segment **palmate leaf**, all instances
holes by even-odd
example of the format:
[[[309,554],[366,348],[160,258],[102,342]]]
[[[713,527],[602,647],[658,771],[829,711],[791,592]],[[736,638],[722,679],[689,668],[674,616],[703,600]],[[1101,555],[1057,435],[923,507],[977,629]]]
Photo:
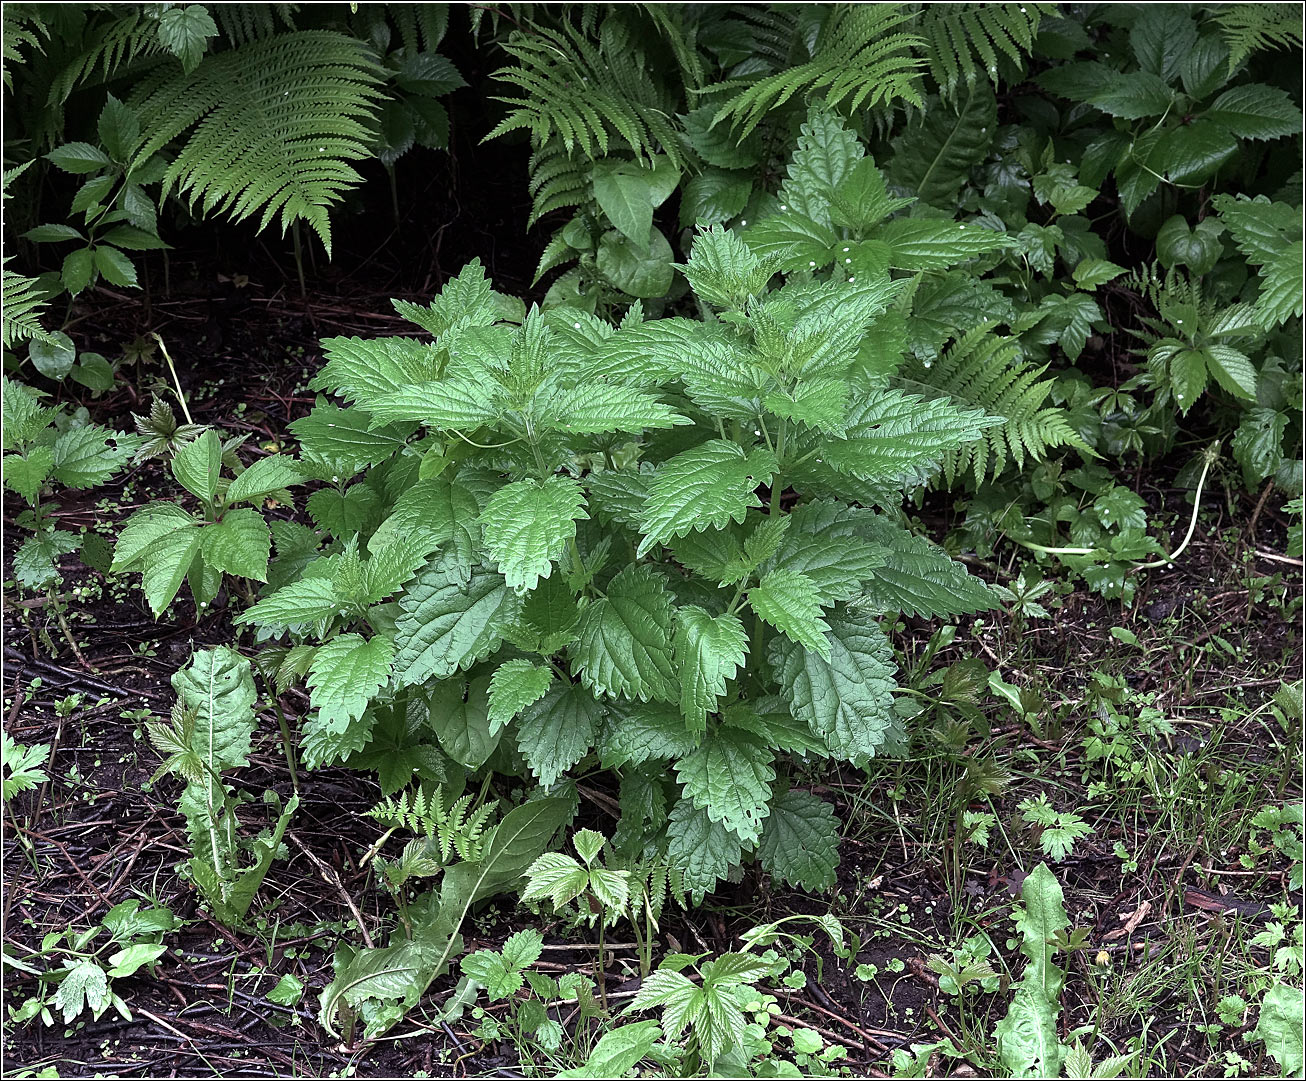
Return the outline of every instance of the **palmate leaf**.
[[[497,562],[508,585],[520,593],[534,589],[539,579],[550,575],[553,562],[563,554],[576,535],[576,521],[590,517],[584,509],[585,496],[580,484],[574,478],[558,475],[541,482],[532,479],[515,482],[500,489],[490,498],[481,517],[486,548]]]
[[[672,657],[673,599],[662,578],[646,566],[628,566],[609,583],[606,596],[590,603],[582,612],[575,643],[569,648],[574,666],[593,693],[606,696],[677,701],[678,694]]]
[[[283,232],[293,221],[306,220],[330,252],[331,240],[328,211],[361,178],[350,163],[370,158],[370,121],[379,95],[379,72],[363,40],[330,31],[303,30],[260,39],[206,57],[181,79],[165,68],[141,82],[130,101],[149,135],[134,160],[141,164],[184,133],[190,133],[163,177],[163,194],[174,190],[205,212],[218,210],[239,221],[258,213],[260,230],[278,215]]]
[[[694,530],[725,527],[730,521],[741,522],[748,508],[762,505],[755,491],[759,485],[768,483],[776,468],[775,455],[761,447],[747,454],[736,444],[722,440],[711,440],[675,456],[658,467],[641,517],[642,538],[637,553],[641,557],[656,545]]]

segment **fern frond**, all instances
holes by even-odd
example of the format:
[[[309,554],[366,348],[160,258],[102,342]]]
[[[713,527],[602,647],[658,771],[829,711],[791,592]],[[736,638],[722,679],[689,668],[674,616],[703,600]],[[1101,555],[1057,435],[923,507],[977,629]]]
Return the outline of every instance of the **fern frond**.
[[[211,12],[225,39],[234,47],[270,37],[277,33],[279,26],[287,30],[294,30],[293,16],[295,5],[284,3],[267,4],[261,3],[231,3],[214,5]]]
[[[1241,3],[1220,6],[1211,13],[1212,20],[1217,24],[1229,50],[1229,72],[1233,71],[1245,58],[1256,52],[1284,48],[1300,48],[1303,43],[1303,10],[1301,4],[1279,3]]]
[[[729,121],[736,135],[742,138],[758,126],[765,115],[795,97],[823,90],[826,104],[833,106],[846,102],[849,109],[907,100],[918,105],[922,103],[917,85],[921,61],[912,53],[923,44],[918,35],[894,31],[913,16],[889,4],[838,5],[831,10],[818,34],[809,60],[756,81],[730,80],[708,89],[735,92],[716,114],[713,123]]]
[[[137,60],[164,52],[158,38],[158,24],[156,20],[137,13],[116,13],[116,17],[91,29],[89,36],[73,57],[52,81],[47,96],[47,105],[61,106],[75,89],[91,80],[98,68],[100,82],[106,82],[120,73],[123,68]]]
[[[3,57],[3,66],[0,72],[5,87],[12,90],[13,84],[10,67],[27,62],[26,50],[37,53],[44,53],[43,39],[49,39],[49,28],[34,5],[18,3],[4,4],[2,19],[0,23],[0,51]]]
[[[11,271],[6,265],[2,272],[2,295],[0,299],[0,337],[6,350],[21,340],[35,340],[49,342],[53,340],[40,324],[39,320],[44,313],[45,295],[37,280]]]
[[[1019,67],[1031,50],[1041,17],[1054,11],[1055,5],[1028,1],[1023,4],[933,4],[924,6],[920,28],[924,43],[924,55],[931,76],[945,99],[950,98],[963,86],[973,86],[976,80],[986,76],[996,87],[998,79],[999,54],[1004,54]]]
[[[503,47],[517,62],[496,72],[494,77],[523,91],[520,97],[496,97],[513,108],[486,138],[490,139],[516,129],[529,129],[534,144],[540,147],[556,136],[569,154],[578,150],[588,157],[604,156],[619,138],[639,156],[649,157],[658,152],[667,153],[679,167],[684,160],[670,115],[674,105],[652,78],[648,57],[624,19],[610,13],[598,27],[597,41],[565,20],[558,29],[535,25],[528,31],[514,31]]]
[[[217,210],[239,221],[261,212],[260,231],[279,213],[283,232],[296,219],[310,223],[330,253],[329,207],[361,179],[350,163],[371,157],[371,118],[379,95],[379,74],[365,42],[332,31],[299,31],[254,41],[231,50],[207,56],[188,76],[170,70],[147,79],[132,97],[150,135],[136,159],[141,162],[189,130],[189,136],[163,178],[163,196],[174,189],[206,213]]]
[[[969,472],[977,486],[988,477],[997,477],[1009,459],[1022,467],[1027,457],[1040,462],[1053,447],[1073,446],[1086,452],[1090,450],[1073,430],[1062,408],[1043,406],[1053,386],[1053,380],[1041,378],[1047,366],[1036,367],[1024,361],[1018,341],[992,332],[995,324],[986,321],[958,339],[936,360],[911,360],[900,375],[913,388],[931,391],[1006,420],[1003,424],[987,430],[982,437],[950,452],[943,460],[943,476],[949,486]]]
[[[532,210],[527,226],[532,226],[542,217],[552,211],[584,204],[589,198],[591,163],[582,157],[574,157],[567,152],[560,139],[554,138],[535,151],[530,160],[528,189],[532,197]]]
[[[485,835],[497,807],[497,801],[491,801],[472,811],[473,794],[465,794],[446,808],[444,788],[436,786],[429,791],[421,787],[401,794],[397,797],[387,797],[364,813],[392,829],[400,829],[425,837],[438,846],[442,863],[448,864],[455,853],[463,860],[477,860],[483,855]]]
[[[398,32],[400,42],[405,52],[412,54],[422,51],[435,51],[447,32],[449,20],[448,5],[439,3],[395,3],[385,5],[385,10]]]

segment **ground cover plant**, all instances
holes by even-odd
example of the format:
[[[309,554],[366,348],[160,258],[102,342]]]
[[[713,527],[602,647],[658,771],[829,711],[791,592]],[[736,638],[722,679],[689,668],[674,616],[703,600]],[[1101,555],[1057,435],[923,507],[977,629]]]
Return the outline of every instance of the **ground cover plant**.
[[[313,5],[5,6],[4,521],[5,629],[3,1050],[16,1075],[611,1076],[1294,1076],[1302,1065],[1301,10],[1292,5]]]

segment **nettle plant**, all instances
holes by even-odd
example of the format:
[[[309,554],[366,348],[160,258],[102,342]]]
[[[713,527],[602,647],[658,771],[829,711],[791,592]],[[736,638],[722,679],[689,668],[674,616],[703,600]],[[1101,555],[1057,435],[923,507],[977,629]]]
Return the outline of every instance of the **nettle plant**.
[[[618,773],[623,819],[615,848],[630,857],[661,847],[685,891],[700,898],[753,854],[769,872],[813,890],[830,885],[836,861],[837,821],[819,798],[795,785],[800,761],[827,758],[861,764],[906,742],[893,708],[894,654],[878,620],[887,613],[956,614],[990,606],[990,589],[876,507],[891,507],[929,476],[949,449],[980,436],[991,417],[892,389],[857,364],[858,349],[897,292],[885,274],[860,282],[802,280],[767,289],[774,264],[753,253],[737,235],[717,229],[700,234],[684,272],[713,318],[642,321],[636,307],[617,328],[575,309],[530,310],[494,292],[474,262],[428,307],[396,306],[434,338],[332,339],[315,385],[348,401],[344,409],[323,401],[296,427],[307,472],[332,478],[307,504],[327,547],[309,556],[291,544],[269,573],[280,585],[238,618],[269,642],[282,670],[306,675],[314,710],[303,727],[301,753],[308,765],[373,761],[372,742],[385,741],[385,786],[394,791],[414,775],[440,783],[488,769],[555,787],[571,771]]]

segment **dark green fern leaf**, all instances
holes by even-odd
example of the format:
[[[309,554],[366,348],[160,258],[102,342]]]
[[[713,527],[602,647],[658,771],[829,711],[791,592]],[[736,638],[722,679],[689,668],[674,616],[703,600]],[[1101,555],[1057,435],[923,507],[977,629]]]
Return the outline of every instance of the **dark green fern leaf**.
[[[1054,384],[1051,379],[1041,379],[1046,366],[1038,367],[1023,361],[1019,342],[993,332],[996,324],[986,321],[958,339],[936,360],[909,359],[899,374],[910,389],[931,391],[1006,420],[1002,425],[988,429],[981,438],[952,451],[943,459],[943,475],[949,486],[969,473],[978,487],[988,477],[997,477],[1009,459],[1022,467],[1027,457],[1040,462],[1053,447],[1072,446],[1087,454],[1092,452],[1071,427],[1062,408],[1043,406]]]
[[[1055,5],[1029,1],[1023,4],[931,4],[924,7],[920,29],[925,42],[925,57],[931,76],[945,99],[950,99],[960,90],[984,79],[997,85],[1000,59],[1003,54],[1019,68],[1032,48],[1041,16],[1055,11]]]
[[[889,4],[836,5],[829,12],[815,40],[809,60],[758,80],[732,79],[709,89],[732,94],[718,110],[713,123],[729,122],[736,135],[741,138],[756,128],[766,115],[792,99],[823,90],[823,100],[832,107],[844,102],[849,110],[906,100],[921,106],[922,102],[917,85],[921,61],[912,52],[923,44],[917,35],[896,30],[913,16]]]
[[[300,31],[251,42],[229,51],[207,56],[189,75],[180,77],[172,70],[147,79],[132,99],[151,134],[136,158],[141,163],[172,140],[190,132],[163,179],[163,195],[174,190],[205,213],[217,210],[239,221],[258,213],[260,230],[279,214],[283,233],[296,219],[308,222],[330,252],[329,207],[361,179],[350,163],[370,157],[371,117],[378,97],[378,73],[364,41],[331,31]]]
[[[273,36],[281,29],[293,30],[294,5],[283,3],[268,4],[262,3],[229,3],[212,5],[212,14],[225,39],[233,45],[240,45]]]
[[[670,114],[675,105],[653,79],[643,45],[622,18],[610,15],[599,25],[597,42],[567,21],[556,29],[533,24],[529,31],[514,32],[503,46],[517,63],[497,71],[494,77],[521,90],[522,97],[496,97],[513,108],[486,138],[493,138],[519,128],[529,130],[536,147],[558,137],[569,155],[579,151],[589,158],[607,154],[612,146],[622,141],[638,156],[649,158],[660,151],[669,155],[679,168],[683,159]]]
[[[43,314],[46,297],[37,280],[12,271],[5,266],[2,273],[2,298],[0,302],[2,313],[0,332],[5,349],[10,348],[19,341],[32,339],[47,342],[52,340],[39,321]]]
[[[1243,3],[1221,6],[1213,12],[1212,19],[1219,27],[1229,51],[1228,71],[1232,72],[1243,60],[1254,52],[1303,46],[1303,10],[1301,4],[1279,3]]]
[[[4,5],[0,35],[3,59],[2,75],[4,87],[13,90],[11,66],[26,63],[30,54],[45,52],[43,40],[49,38],[49,29],[39,11],[31,4],[12,3]]]
[[[53,106],[61,106],[77,88],[90,83],[98,71],[98,79],[102,84],[121,74],[124,68],[141,58],[163,55],[164,51],[159,41],[157,20],[138,13],[123,13],[110,21],[91,26],[87,37],[51,83],[46,103]]]

